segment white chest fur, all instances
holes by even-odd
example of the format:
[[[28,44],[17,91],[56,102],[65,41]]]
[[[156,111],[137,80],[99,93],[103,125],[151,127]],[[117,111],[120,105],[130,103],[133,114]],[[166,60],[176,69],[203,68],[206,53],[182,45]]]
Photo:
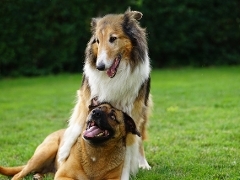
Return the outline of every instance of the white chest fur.
[[[99,71],[86,62],[84,69],[85,74],[88,80],[91,91],[91,98],[98,96],[97,97],[100,102],[108,102],[117,108],[127,113],[131,114],[133,104],[137,96],[138,96],[139,90],[144,81],[149,78],[150,69],[149,60],[139,63],[132,72],[129,65],[122,60],[118,68],[117,74],[112,78],[108,77],[105,71]]]

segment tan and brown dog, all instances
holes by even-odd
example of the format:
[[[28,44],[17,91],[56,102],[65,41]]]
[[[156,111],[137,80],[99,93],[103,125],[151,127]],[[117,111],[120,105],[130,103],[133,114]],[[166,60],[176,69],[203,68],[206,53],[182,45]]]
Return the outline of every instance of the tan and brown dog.
[[[55,173],[55,179],[60,180],[66,179],[87,180],[120,179],[124,162],[126,150],[126,137],[129,132],[135,134],[140,135],[132,118],[126,114],[107,103],[103,103],[97,106],[90,106],[86,125],[86,129],[78,139],[71,150],[70,155],[66,161],[61,165],[57,160],[58,152],[62,139],[65,130],[59,130],[49,135],[37,148],[34,154],[26,165],[17,167],[0,167],[0,174],[9,176],[13,176],[13,180],[21,179],[31,172],[43,174],[52,172]]]

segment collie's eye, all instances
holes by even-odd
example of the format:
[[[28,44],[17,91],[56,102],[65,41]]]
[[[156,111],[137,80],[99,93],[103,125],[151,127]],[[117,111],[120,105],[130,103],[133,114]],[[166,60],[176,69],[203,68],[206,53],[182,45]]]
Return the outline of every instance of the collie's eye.
[[[96,39],[96,41],[99,45],[99,39]]]
[[[112,43],[118,38],[116,37],[110,37],[109,42]]]

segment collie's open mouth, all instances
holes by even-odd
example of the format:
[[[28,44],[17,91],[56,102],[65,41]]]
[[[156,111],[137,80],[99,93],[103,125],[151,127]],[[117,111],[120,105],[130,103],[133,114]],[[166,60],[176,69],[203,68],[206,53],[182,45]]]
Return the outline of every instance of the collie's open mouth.
[[[111,78],[112,78],[116,75],[118,66],[119,66],[121,60],[121,56],[119,54],[114,60],[113,64],[112,65],[107,71],[107,75]]]
[[[101,138],[101,139],[108,138],[108,137],[110,134],[108,130],[104,130],[100,129],[94,121],[92,121],[88,123],[88,127],[87,127],[86,131],[83,132],[83,134],[84,138],[88,139],[92,139]]]

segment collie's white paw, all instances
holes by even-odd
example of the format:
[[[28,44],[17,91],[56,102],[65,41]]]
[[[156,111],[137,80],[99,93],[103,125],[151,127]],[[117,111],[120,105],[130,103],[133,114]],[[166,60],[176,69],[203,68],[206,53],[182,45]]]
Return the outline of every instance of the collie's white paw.
[[[59,149],[58,158],[58,162],[61,163],[62,163],[68,158],[70,150],[69,148],[63,146]]]
[[[139,162],[139,168],[146,169],[146,170],[150,170],[151,168],[151,166],[150,166],[145,158],[146,157],[140,157]]]

